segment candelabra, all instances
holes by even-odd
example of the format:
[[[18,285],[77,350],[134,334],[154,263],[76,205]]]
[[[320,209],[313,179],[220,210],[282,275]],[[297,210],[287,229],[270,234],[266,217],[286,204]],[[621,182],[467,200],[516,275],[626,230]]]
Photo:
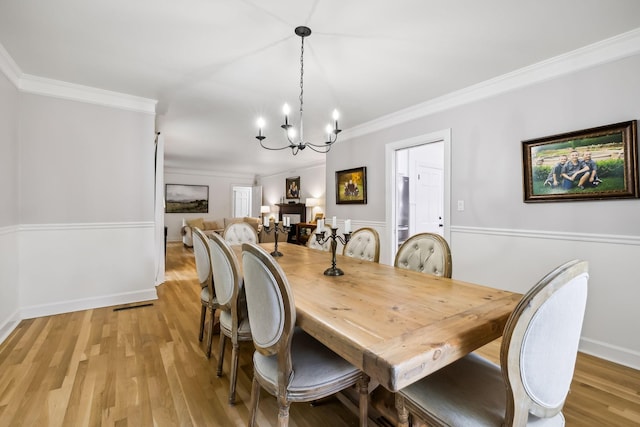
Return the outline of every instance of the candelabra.
[[[274,257],[280,257],[284,255],[278,251],[278,238],[279,232],[285,233],[287,236],[292,227],[283,224],[279,226],[279,223],[276,222],[272,228],[269,223],[269,225],[264,224],[263,227],[264,231],[268,234],[274,231],[275,244],[274,251],[269,254]]]
[[[344,238],[336,234],[338,229],[331,227],[331,235],[328,235],[325,239],[325,231],[323,231],[316,233],[316,239],[318,243],[322,245],[326,243],[331,238],[332,266],[324,271],[324,275],[331,276],[339,276],[344,275],[344,272],[340,269],[336,267],[336,255],[337,243],[338,239],[344,246],[349,241],[351,236],[351,232],[344,233]]]

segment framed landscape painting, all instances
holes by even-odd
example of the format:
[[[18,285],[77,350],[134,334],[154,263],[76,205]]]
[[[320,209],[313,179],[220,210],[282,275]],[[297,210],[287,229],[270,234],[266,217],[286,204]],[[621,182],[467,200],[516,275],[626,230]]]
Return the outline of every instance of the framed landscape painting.
[[[165,193],[166,213],[208,213],[208,204],[209,186],[203,185],[192,185],[170,184],[166,184]]]
[[[336,204],[367,204],[366,167],[360,167],[358,168],[350,169],[336,172]]]
[[[532,202],[632,198],[639,197],[637,149],[637,125],[635,120],[530,140],[522,141],[524,202]]]

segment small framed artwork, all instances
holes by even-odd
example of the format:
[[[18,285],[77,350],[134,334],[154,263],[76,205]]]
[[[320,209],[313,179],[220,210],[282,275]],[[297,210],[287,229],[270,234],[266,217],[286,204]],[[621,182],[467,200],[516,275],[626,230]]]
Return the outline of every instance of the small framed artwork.
[[[522,141],[524,202],[532,202],[590,200],[632,198],[639,198],[637,147],[637,125],[635,120],[530,140]]]
[[[285,188],[286,199],[300,199],[300,176],[294,177],[286,178],[286,190]]]
[[[166,184],[165,193],[166,213],[208,213],[209,186],[203,185],[192,185],[170,184]]]
[[[360,167],[358,168],[350,169],[336,172],[335,180],[336,182],[336,204],[367,204],[366,167]]]

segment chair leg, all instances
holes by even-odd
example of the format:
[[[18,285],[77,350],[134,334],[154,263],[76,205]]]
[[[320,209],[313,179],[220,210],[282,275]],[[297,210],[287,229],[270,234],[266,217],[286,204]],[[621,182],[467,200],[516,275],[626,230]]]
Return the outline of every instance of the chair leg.
[[[223,364],[225,347],[226,339],[226,335],[222,334],[221,332],[220,337],[219,353],[217,371],[216,375],[221,378],[222,374]]]
[[[290,402],[286,401],[280,401],[280,398],[279,400],[278,425],[278,427],[288,427]]]
[[[366,427],[368,422],[368,400],[369,394],[368,389],[369,379],[368,375],[362,373],[361,379],[358,381],[357,385],[359,392],[359,405],[360,427]]]
[[[400,394],[396,393],[395,396],[395,401],[396,407],[398,414],[398,427],[408,427],[409,425],[408,419],[409,415],[409,412],[404,403],[404,398]]]
[[[215,309],[211,309],[211,317],[208,334],[207,350],[206,353],[207,358],[210,358],[211,356],[212,342],[212,338],[214,333],[215,319]]]
[[[257,415],[257,411],[259,402],[260,389],[260,385],[254,374],[252,384],[251,399],[250,406],[250,410],[249,427],[254,427]]]
[[[234,405],[235,403],[236,388],[237,376],[238,360],[239,356],[239,347],[238,343],[232,343],[232,359],[230,375],[229,405]]]
[[[207,308],[205,304],[202,304],[201,313],[200,324],[199,337],[199,341],[202,342],[204,333],[204,327],[206,315],[206,312]]]

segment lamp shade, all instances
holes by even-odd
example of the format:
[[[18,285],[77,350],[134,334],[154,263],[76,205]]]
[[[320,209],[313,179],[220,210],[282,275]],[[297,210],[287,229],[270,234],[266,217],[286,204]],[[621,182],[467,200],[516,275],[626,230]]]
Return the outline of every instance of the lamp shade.
[[[315,198],[307,198],[305,201],[305,205],[308,207],[315,207],[319,205],[319,200]]]
[[[268,213],[270,212],[270,207],[267,205],[262,205],[260,211],[261,214]]]

